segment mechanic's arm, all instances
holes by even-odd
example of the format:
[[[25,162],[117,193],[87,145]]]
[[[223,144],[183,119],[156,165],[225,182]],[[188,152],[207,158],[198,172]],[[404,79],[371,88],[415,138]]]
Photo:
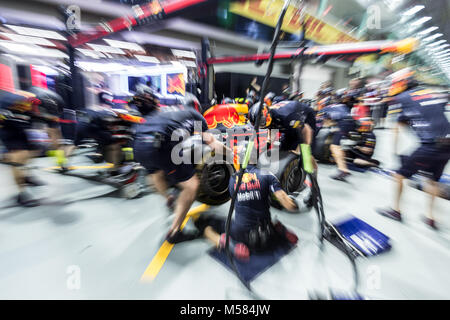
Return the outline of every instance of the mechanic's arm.
[[[292,212],[296,212],[300,209],[299,208],[295,201],[287,195],[287,193],[283,190],[279,190],[274,193],[274,194],[277,199],[283,207]]]
[[[313,140],[314,134],[314,132],[312,128],[307,124],[305,124],[302,131],[303,140],[305,143],[306,144],[311,145]]]
[[[231,160],[233,158],[233,154],[232,150],[216,139],[215,139],[214,135],[208,132],[202,132],[202,135],[203,141],[219,154],[231,156]]]

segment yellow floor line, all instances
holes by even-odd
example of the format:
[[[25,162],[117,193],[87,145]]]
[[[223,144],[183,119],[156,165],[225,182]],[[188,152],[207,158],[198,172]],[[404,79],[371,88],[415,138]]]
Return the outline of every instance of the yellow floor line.
[[[110,163],[102,165],[94,166],[96,165],[80,166],[72,166],[68,167],[68,170],[87,169],[108,169],[113,167],[113,164],[108,164]],[[44,169],[44,170],[48,171],[60,169],[62,168],[59,166],[55,166],[53,167],[49,167]]]
[[[142,275],[140,280],[143,282],[150,282],[154,280],[158,274],[164,264],[174,245],[164,241],[164,242],[148,266]],[[180,228],[182,230],[185,226],[190,218],[194,219],[199,214],[209,209],[209,205],[203,204],[190,210],[187,215]]]

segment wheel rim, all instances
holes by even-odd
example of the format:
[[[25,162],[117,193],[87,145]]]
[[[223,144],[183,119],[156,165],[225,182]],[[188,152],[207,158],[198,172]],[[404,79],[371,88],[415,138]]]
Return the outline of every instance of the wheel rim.
[[[212,165],[206,167],[206,182],[208,186],[209,192],[214,195],[219,195],[228,192],[228,186],[230,175],[229,170],[226,165]]]

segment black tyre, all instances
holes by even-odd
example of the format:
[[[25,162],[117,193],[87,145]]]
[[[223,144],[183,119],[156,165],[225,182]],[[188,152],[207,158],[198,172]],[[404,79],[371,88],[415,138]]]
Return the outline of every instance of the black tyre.
[[[225,203],[230,200],[230,196],[228,188],[230,179],[234,171],[233,167],[229,164],[223,163],[212,163],[197,166],[197,175],[200,181],[200,185],[197,197],[198,201],[208,205],[220,205]]]
[[[305,187],[304,183],[306,176],[304,170],[299,167],[299,158],[295,158],[290,161],[285,168],[282,173],[280,181],[282,187],[288,195],[292,195],[302,191]]]

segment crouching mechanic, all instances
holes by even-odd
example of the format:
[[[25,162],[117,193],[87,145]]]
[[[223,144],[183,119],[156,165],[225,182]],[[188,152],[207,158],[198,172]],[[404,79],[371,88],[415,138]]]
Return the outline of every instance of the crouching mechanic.
[[[170,201],[170,197],[168,193],[168,183],[178,186],[181,190],[175,205],[174,211],[175,217],[166,238],[168,242],[173,243],[189,240],[190,235],[186,235],[180,231],[180,227],[187,213],[196,197],[200,181],[195,174],[195,164],[182,162],[178,165],[174,161],[174,157],[183,157],[181,148],[174,149],[179,143],[179,137],[171,134],[180,129],[189,135],[193,135],[195,130],[199,131],[203,141],[211,147],[217,154],[226,155],[232,160],[232,151],[224,146],[221,142],[217,141],[211,133],[207,132],[208,128],[206,121],[196,110],[189,108],[183,110],[177,107],[165,107],[159,108],[156,102],[155,95],[150,88],[143,88],[138,98],[139,109],[145,116],[145,123],[136,127],[136,134],[134,147],[135,157],[148,171],[158,192]],[[176,150],[180,150],[178,155]]]
[[[46,90],[42,90],[35,93],[22,91],[13,93],[4,91],[0,91],[0,120],[1,126],[0,133],[0,137],[7,150],[5,157],[5,162],[11,166],[14,180],[19,190],[17,201],[19,205],[30,207],[39,205],[39,201],[33,198],[27,191],[26,187],[43,185],[43,183],[30,176],[24,166],[40,151],[38,146],[33,144],[26,131],[39,123],[46,125],[47,133],[56,148],[57,142],[54,133],[58,131],[58,112],[61,106],[62,100],[59,96]]]
[[[277,178],[271,172],[256,167],[256,148],[252,151],[252,156],[247,167],[244,172],[241,185],[237,194],[235,205],[235,216],[231,223],[229,247],[231,251],[236,258],[242,260],[248,260],[251,252],[255,252],[267,250],[275,243],[276,237],[282,237],[293,244],[297,243],[298,237],[292,232],[287,229],[278,221],[272,222],[270,210],[270,196],[276,197],[283,207],[290,211],[294,212],[298,212],[298,206],[296,202],[283,191]],[[195,222],[196,226],[204,237],[211,241],[219,250],[225,249],[226,237],[225,231],[226,218],[212,215],[213,214],[205,213],[199,216]],[[237,173],[230,178],[229,187],[229,191],[232,196],[236,189],[237,179]],[[239,159],[243,161],[245,153],[245,148],[241,148],[239,152]]]
[[[394,97],[391,103],[391,111],[399,114],[397,122],[401,126],[408,126],[414,131],[420,140],[421,144],[411,155],[404,160],[400,168],[394,176],[396,184],[394,207],[390,209],[377,210],[380,214],[398,221],[403,220],[400,208],[400,202],[403,189],[403,181],[420,171],[430,175],[428,186],[424,190],[432,196],[424,222],[432,228],[437,229],[433,211],[434,198],[440,194],[438,182],[450,157],[450,124],[445,114],[445,109],[448,102],[448,96],[418,87],[414,77],[414,73],[409,69],[403,69],[391,75],[391,83],[389,95]],[[398,134],[398,125],[394,142],[395,153],[397,154]]]

